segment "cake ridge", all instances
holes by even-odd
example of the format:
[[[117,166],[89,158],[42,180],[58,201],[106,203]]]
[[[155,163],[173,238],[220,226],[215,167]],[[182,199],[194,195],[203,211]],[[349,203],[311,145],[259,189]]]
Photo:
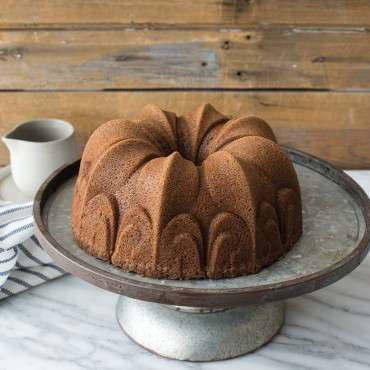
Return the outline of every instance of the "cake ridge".
[[[87,181],[91,180],[90,179],[99,168],[104,160],[106,160],[112,152],[126,144],[142,144],[146,145],[151,146],[156,149],[151,143],[141,139],[128,139],[124,139],[116,142],[102,153],[99,159],[91,169]],[[124,180],[121,184],[122,185],[128,181],[133,174],[142,164],[156,156],[156,154],[152,153],[148,153],[145,157],[141,158],[141,160],[130,169]],[[83,196],[84,202],[88,202],[95,194],[91,195],[89,192],[90,188],[87,187]],[[115,195],[114,191],[109,194]]]
[[[176,116],[174,113],[163,110],[158,106],[154,104],[147,104],[141,111],[139,116],[138,119],[147,111],[149,111],[149,113],[155,112],[156,115],[163,118],[165,120],[163,121],[160,119],[156,121],[163,123],[163,122],[166,122],[170,129],[170,135],[174,145],[173,148],[174,151],[177,147],[177,142],[176,138],[177,138],[176,134],[174,130],[176,129]],[[173,121],[172,123],[170,122]]]
[[[228,120],[227,118],[214,109],[209,103],[203,104],[196,109],[195,112],[190,114],[181,116],[180,118],[184,123],[187,129],[188,137],[181,138],[184,140],[188,140],[190,148],[183,153],[185,157],[195,163],[197,158],[200,145],[202,140],[209,130],[211,130],[214,126]]]
[[[151,138],[153,140],[159,145],[159,150],[163,149],[163,145],[162,140],[165,144],[166,148],[164,148],[166,153],[169,153],[177,149],[176,140],[174,135],[172,126],[170,122],[170,118],[165,114],[171,112],[166,112],[157,106],[153,104],[148,104],[143,108],[134,122],[138,122]],[[164,132],[159,132],[158,127],[159,124]],[[158,119],[158,115],[162,116],[163,120]],[[157,123],[153,126],[153,121]],[[145,126],[150,125],[150,129]],[[157,138],[154,134],[158,134]]]

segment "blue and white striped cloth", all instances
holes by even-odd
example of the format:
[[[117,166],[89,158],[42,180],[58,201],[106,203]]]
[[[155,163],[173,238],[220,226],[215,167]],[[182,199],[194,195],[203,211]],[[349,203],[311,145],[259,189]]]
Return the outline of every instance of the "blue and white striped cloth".
[[[64,274],[64,270],[52,263],[52,261],[43,249],[36,238],[33,234],[33,220],[32,211],[33,201],[22,203],[13,203],[0,201],[0,299],[4,298],[41,284]]]

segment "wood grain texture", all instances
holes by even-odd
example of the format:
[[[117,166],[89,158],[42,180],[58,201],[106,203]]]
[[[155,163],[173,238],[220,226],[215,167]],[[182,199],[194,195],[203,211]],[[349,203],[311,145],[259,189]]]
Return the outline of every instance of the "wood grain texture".
[[[170,88],[286,88],[350,89],[370,88],[370,33],[362,31],[344,32],[337,31],[325,32],[297,31],[292,29],[271,28],[263,30],[235,31],[110,31],[0,31],[0,67],[1,71],[0,90],[51,90],[63,89],[74,90]]]
[[[345,168],[370,168],[370,93],[281,93],[223,92],[110,92],[30,93],[15,92],[11,93],[0,93],[0,136],[17,123],[35,117],[55,117],[65,119],[73,123],[77,131],[80,148],[84,144],[91,133],[98,125],[107,120],[119,117],[131,118],[147,103],[157,104],[163,108],[181,113],[191,110],[203,102],[209,102],[222,112],[235,116],[244,115],[258,115],[265,119],[272,125],[280,142],[304,150]],[[1,143],[0,152],[0,164],[8,162],[7,149]]]
[[[49,27],[55,28],[66,27],[81,27],[92,26],[115,27],[144,25],[154,27],[159,25],[172,26],[199,27],[219,25],[243,27],[253,25],[305,25],[309,24],[341,26],[362,26],[370,24],[369,10],[370,6],[369,2],[365,0],[354,1],[348,0],[306,1],[284,0],[279,1],[271,0],[203,0],[199,1],[183,0],[144,0],[140,1],[130,0],[47,0],[1,0],[0,27],[4,28]]]

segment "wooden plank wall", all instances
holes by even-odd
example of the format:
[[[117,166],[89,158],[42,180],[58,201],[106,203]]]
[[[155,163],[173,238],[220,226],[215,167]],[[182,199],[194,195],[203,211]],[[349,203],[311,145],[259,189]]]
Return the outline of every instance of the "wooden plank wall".
[[[231,115],[252,114],[265,118],[275,129],[280,142],[305,150],[344,168],[370,168],[370,2],[362,1],[226,0],[187,1],[183,0],[136,1],[132,0],[75,0],[2,0],[0,16],[0,136],[20,121],[36,117],[61,117],[75,124],[81,148],[93,129],[105,120],[123,116],[132,117],[144,104],[153,102],[167,109],[182,112],[192,109],[202,102],[210,101],[218,109]],[[9,161],[6,149],[0,145],[0,164]]]

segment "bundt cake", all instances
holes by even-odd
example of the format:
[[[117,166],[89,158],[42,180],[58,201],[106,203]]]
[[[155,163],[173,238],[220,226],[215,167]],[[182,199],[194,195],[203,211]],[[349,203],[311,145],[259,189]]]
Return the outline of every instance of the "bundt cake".
[[[72,205],[72,229],[76,242],[90,254],[124,269],[149,277],[178,279],[234,277],[258,272],[262,267],[269,265],[287,253],[302,233],[302,215],[300,190],[293,164],[283,149],[277,144],[273,131],[262,119],[252,117],[229,119],[207,104],[200,106],[194,113],[178,117],[153,105],[146,106],[135,121],[119,119],[110,121],[97,128],[88,141],[82,157]]]

